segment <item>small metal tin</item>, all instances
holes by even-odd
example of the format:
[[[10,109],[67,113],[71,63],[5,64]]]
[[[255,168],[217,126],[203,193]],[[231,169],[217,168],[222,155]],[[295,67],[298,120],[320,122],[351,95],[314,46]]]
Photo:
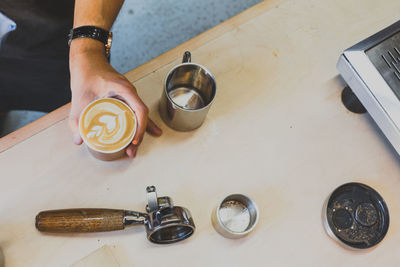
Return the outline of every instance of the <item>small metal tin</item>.
[[[256,225],[259,217],[258,214],[259,213],[258,208],[256,204],[250,197],[240,194],[232,194],[223,199],[217,206],[214,210],[212,214],[212,223],[216,231],[225,237],[234,239],[243,237],[252,231]]]
[[[389,224],[389,212],[386,204],[383,198],[373,189],[365,184],[357,183],[347,183],[335,189],[325,202],[323,209],[323,221],[324,227],[330,237],[337,241],[341,245],[346,248],[355,250],[371,248],[383,240],[388,230]]]

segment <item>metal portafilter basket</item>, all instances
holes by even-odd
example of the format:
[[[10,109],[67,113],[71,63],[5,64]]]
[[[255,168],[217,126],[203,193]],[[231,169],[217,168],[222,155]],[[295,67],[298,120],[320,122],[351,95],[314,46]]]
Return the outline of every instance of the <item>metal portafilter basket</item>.
[[[55,233],[78,233],[101,232],[118,230],[122,230],[127,227],[140,224],[145,226],[148,240],[154,243],[161,244],[167,244],[181,241],[191,236],[195,230],[195,226],[191,214],[185,207],[174,206],[170,197],[157,197],[156,191],[154,186],[148,186],[147,191],[148,204],[146,208],[147,213],[143,213],[134,211],[110,209],[70,209],[42,211],[37,215],[35,224],[37,229],[42,232]]]

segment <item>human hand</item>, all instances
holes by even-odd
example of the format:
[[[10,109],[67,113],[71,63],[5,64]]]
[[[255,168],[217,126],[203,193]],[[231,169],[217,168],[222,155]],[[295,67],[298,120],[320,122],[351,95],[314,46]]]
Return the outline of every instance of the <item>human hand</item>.
[[[131,158],[135,157],[137,152],[138,147],[142,141],[146,131],[155,136],[160,136],[162,131],[153,121],[148,118],[148,108],[142,101],[138,95],[135,87],[122,75],[112,68],[105,56],[104,47],[99,41],[86,38],[74,39],[71,44],[70,51],[70,68],[71,80],[72,102],[69,120],[69,124],[74,137],[74,143],[78,145],[82,144],[83,140],[79,133],[79,118],[82,111],[89,103],[96,99],[107,97],[115,97],[121,99],[130,106],[135,113],[138,123],[137,132],[131,144],[126,148],[126,154]]]

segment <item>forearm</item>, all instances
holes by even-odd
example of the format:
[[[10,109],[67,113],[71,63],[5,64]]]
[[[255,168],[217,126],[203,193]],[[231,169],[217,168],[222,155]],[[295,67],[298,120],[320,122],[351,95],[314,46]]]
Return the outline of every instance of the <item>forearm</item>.
[[[148,108],[139,97],[135,88],[125,77],[112,68],[105,56],[105,47],[103,43],[90,38],[76,38],[71,41],[70,52],[70,65],[72,100],[69,122],[74,138],[74,143],[78,145],[83,142],[79,132],[79,118],[82,111],[89,103],[96,99],[104,97],[117,97],[125,101],[134,111],[137,118],[137,129],[133,142],[126,148],[126,154],[130,157],[134,157],[144,135],[146,129],[153,135],[160,136],[162,132],[152,121],[148,119]],[[75,0],[75,8],[74,27],[89,25],[100,27],[109,31],[123,3],[123,0]]]
[[[74,27],[77,27],[85,25],[93,25],[107,30],[111,30],[110,29],[115,20],[124,1],[125,0],[76,0],[75,2],[74,23]]]
[[[80,26],[91,25],[99,27],[108,30],[110,30],[115,20],[124,1],[125,0],[75,0],[74,22],[73,27],[75,28]],[[98,41],[88,38],[79,38],[73,40],[71,44],[70,55],[70,59],[72,59],[81,53],[104,53],[104,45]]]

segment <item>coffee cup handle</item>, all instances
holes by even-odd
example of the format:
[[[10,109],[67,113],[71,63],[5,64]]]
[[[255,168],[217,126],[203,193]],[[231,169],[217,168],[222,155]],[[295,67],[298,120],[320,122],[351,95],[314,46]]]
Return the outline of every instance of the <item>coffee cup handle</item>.
[[[191,53],[188,51],[187,50],[184,54],[183,58],[182,63],[191,63]]]

